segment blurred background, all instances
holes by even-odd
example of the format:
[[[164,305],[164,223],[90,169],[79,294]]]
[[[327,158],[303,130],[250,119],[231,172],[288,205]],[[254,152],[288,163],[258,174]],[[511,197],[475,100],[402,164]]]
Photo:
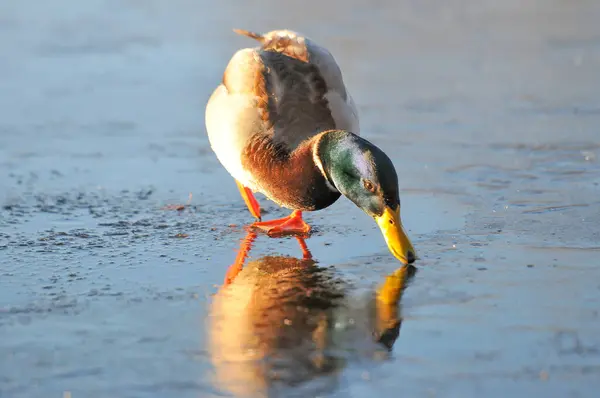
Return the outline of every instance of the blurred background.
[[[408,396],[552,396],[592,397],[600,386],[600,273],[597,260],[600,249],[600,3],[593,0],[322,1],[318,2],[146,0],[31,1],[5,1],[0,11],[0,397],[102,397],[217,396],[247,393],[276,396],[365,396],[404,393]],[[232,32],[232,27],[262,32],[285,27],[305,34],[334,53],[359,110],[362,135],[385,149],[398,168],[405,224],[420,255],[417,273],[406,291],[382,308],[372,300],[387,282],[402,290],[405,283],[373,222],[346,200],[308,217],[316,231],[306,242],[318,265],[332,274],[324,278],[284,270],[307,266],[295,239],[257,238],[249,258],[272,275],[286,271],[290,289],[304,297],[284,308],[277,296],[250,307],[222,298],[222,281],[246,234],[242,226],[251,221],[233,181],[210,150],[204,127],[204,107],[235,50],[256,44]],[[253,338],[234,334],[246,327],[268,350],[251,357],[219,358],[222,343]],[[319,356],[299,378],[280,377],[306,363],[308,352],[286,351],[298,342],[317,341]],[[382,356],[367,341],[382,322],[400,334]],[[271,283],[251,273],[233,296],[250,301]],[[215,340],[216,320],[239,313],[247,323]],[[286,318],[297,305],[308,310],[297,320],[311,327],[287,328]],[[315,285],[328,305],[302,301]],[[261,197],[270,217],[286,213]],[[266,370],[257,365],[266,358],[286,358]],[[277,322],[252,323],[275,311]],[[242,365],[222,368],[229,360]],[[180,211],[164,207],[181,203]]]

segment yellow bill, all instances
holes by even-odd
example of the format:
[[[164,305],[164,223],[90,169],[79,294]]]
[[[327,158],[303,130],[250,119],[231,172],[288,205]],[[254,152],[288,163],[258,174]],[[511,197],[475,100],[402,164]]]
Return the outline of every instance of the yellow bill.
[[[404,264],[412,263],[416,258],[416,254],[413,246],[403,228],[400,218],[400,206],[398,206],[395,211],[388,207],[386,207],[382,215],[375,218],[380,228],[391,253]]]

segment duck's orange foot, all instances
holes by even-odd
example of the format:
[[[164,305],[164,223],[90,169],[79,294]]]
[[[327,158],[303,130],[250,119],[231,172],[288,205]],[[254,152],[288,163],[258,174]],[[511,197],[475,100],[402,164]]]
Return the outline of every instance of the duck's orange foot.
[[[261,222],[256,222],[251,225],[254,228],[260,229],[266,232],[271,237],[286,235],[305,235],[310,232],[311,228],[302,218],[302,211],[294,210],[290,216],[273,220]]]

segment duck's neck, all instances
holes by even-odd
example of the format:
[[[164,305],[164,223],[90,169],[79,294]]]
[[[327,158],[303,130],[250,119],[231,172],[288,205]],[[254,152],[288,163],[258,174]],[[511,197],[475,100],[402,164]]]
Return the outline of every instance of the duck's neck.
[[[323,167],[319,159],[317,150],[322,133],[301,144],[295,150],[291,151],[282,144],[274,143],[269,137],[257,136],[247,145],[242,155],[242,165],[254,178],[256,184],[264,194],[277,203],[288,208],[309,211],[322,209],[329,206],[339,198],[341,194],[328,182],[323,171]]]

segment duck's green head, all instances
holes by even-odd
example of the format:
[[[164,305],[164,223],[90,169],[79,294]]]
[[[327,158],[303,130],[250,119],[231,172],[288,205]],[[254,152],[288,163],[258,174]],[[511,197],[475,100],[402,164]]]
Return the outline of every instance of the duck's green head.
[[[322,169],[330,183],[342,194],[352,201],[367,214],[375,219],[381,230],[391,253],[403,263],[407,264],[415,261],[416,254],[412,244],[403,228],[400,217],[400,206],[398,182],[396,171],[392,162],[382,150],[366,140],[349,132],[336,130],[324,133],[319,141],[316,154]]]

